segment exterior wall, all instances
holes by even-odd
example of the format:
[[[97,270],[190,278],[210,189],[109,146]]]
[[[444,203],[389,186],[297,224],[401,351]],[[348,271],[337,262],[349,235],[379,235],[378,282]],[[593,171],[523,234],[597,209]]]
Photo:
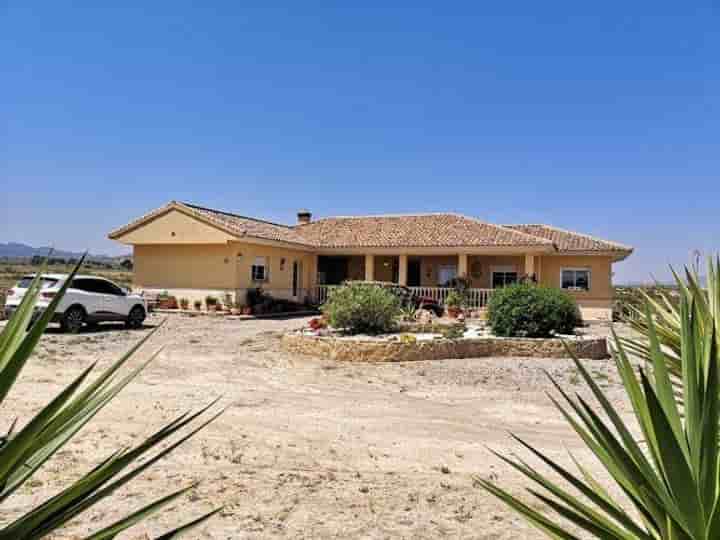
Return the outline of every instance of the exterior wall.
[[[421,286],[428,287],[434,287],[438,286],[438,274],[440,266],[451,265],[458,265],[458,257],[454,255],[450,255],[446,256],[423,256],[420,258],[421,276]]]
[[[473,256],[469,257],[468,264],[469,275],[472,287],[477,288],[489,289],[492,288],[492,272],[494,267],[512,267],[520,275],[525,274],[525,261],[524,256],[503,256]]]
[[[589,256],[571,256],[559,255],[540,257],[538,269],[540,283],[547,286],[561,287],[560,277],[562,268],[587,268],[591,271],[589,291],[568,291],[576,300],[581,309],[584,318],[599,320],[612,320],[612,303],[614,294],[612,284],[612,261],[611,257]]]
[[[519,274],[524,273],[524,256],[509,256],[500,255],[496,256],[468,256],[468,276],[471,282],[471,286],[475,288],[491,288],[492,283],[491,274],[493,266],[514,266]],[[449,265],[458,265],[458,257],[454,255],[446,256],[424,256],[420,258],[421,264],[421,286],[430,287],[438,286],[438,270],[440,266]]]
[[[156,218],[144,225],[129,232],[116,240],[128,244],[217,244],[224,243],[235,238],[219,229],[192,218],[177,210],[173,210]]]
[[[225,290],[234,288],[235,272],[231,257],[232,253],[228,245],[224,244],[208,245],[201,244],[189,245],[144,245],[134,245],[134,264],[133,283],[134,287],[145,289],[173,289],[177,288],[192,289],[221,289]]]
[[[303,251],[267,246],[232,242],[228,244],[134,245],[134,288],[154,292],[166,291],[179,298],[187,298],[192,302],[203,299],[209,294],[222,298],[228,293],[237,294],[237,301],[244,303],[246,289],[261,286],[268,293],[279,298],[292,298],[293,261],[302,262],[302,275],[297,298],[302,301],[314,281],[314,256]],[[267,281],[254,283],[251,279],[251,267],[257,256],[266,257],[269,268]]]

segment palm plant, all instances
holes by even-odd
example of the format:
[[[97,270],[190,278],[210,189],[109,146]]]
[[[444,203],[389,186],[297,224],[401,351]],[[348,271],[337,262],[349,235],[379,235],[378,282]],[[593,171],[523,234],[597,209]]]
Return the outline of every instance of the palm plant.
[[[677,540],[708,540],[720,538],[720,484],[719,447],[720,407],[717,324],[713,317],[717,312],[717,299],[700,300],[695,281],[683,294],[676,321],[679,336],[673,354],[677,354],[678,370],[671,371],[663,345],[668,339],[660,331],[667,320],[659,316],[653,306],[647,305],[643,322],[647,337],[647,344],[634,343],[633,351],[644,350],[653,377],[641,368],[637,373],[629,358],[628,340],[615,339],[614,359],[643,440],[638,442],[627,424],[578,360],[573,361],[599,404],[599,410],[580,396],[571,397],[553,381],[563,400],[550,397],[561,413],[606,470],[624,497],[617,498],[571,456],[580,473],[574,473],[548,457],[532,445],[516,437],[517,441],[560,476],[563,485],[540,473],[521,458],[510,458],[495,454],[540,487],[527,490],[556,514],[544,515],[494,483],[477,479],[484,488],[502,500],[550,537],[556,539],[577,539],[580,530],[596,538],[608,539]],[[673,371],[677,376],[678,387],[673,385]],[[716,267],[710,281],[717,279]]]
[[[154,357],[121,377],[120,370],[137,350],[149,339],[153,331],[131,348],[128,352],[92,381],[86,384],[94,365],[90,366],[20,429],[16,431],[14,421],[5,437],[0,438],[0,503],[4,502],[31,479],[50,458],[76,436],[79,430],[85,425],[132,381]],[[103,459],[97,466],[41,504],[0,525],[0,540],[42,538],[56,531],[88,509],[104,500],[165,456],[216,418],[218,413],[198,423],[194,422],[214,405],[215,401],[196,412],[186,412],[134,447],[120,449]],[[42,335],[67,287],[83,261],[84,256],[73,271],[60,292],[34,323],[30,325],[40,288],[40,275],[46,266],[39,271],[14,315],[0,334],[0,405],[5,400]],[[89,535],[86,540],[113,539],[119,534],[177,499],[195,486],[191,485],[172,493]],[[217,509],[158,537],[164,540],[177,537],[216,513]],[[164,441],[169,443],[153,455],[146,455]]]

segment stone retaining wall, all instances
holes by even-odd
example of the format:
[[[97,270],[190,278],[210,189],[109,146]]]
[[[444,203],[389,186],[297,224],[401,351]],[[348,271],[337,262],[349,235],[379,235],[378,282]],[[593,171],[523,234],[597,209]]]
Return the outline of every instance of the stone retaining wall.
[[[374,362],[393,362],[458,358],[471,358],[491,356],[559,358],[569,358],[561,339],[495,338],[497,337],[452,340],[444,339],[422,340],[411,343],[402,343],[398,341],[391,341],[310,336],[298,334],[285,334],[282,339],[282,346],[288,352],[328,358],[343,361]],[[607,343],[605,338],[592,338],[568,340],[567,344],[580,358],[601,359],[608,357]]]

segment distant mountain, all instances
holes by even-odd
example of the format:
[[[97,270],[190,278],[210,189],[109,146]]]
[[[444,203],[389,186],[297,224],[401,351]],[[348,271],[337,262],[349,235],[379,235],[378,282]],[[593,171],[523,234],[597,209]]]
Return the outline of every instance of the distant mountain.
[[[35,256],[46,256],[50,251],[51,247],[33,247],[25,244],[12,242],[0,243],[0,258],[11,259],[18,259],[31,258]],[[87,259],[99,261],[117,261],[132,257],[131,255],[111,256],[100,254],[89,254]],[[82,252],[75,252],[58,249],[53,249],[53,258],[62,258],[66,259],[82,257]]]

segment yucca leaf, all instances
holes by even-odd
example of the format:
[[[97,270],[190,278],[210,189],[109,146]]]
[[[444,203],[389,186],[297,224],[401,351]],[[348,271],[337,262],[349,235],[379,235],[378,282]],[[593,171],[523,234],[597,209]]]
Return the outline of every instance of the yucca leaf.
[[[517,498],[513,496],[506,491],[483,479],[476,477],[475,481],[485,489],[503,501],[509,506],[522,515],[531,523],[546,533],[551,538],[558,540],[580,540],[579,538],[557,524],[550,519],[528,506]]]
[[[216,514],[223,510],[223,506],[208,513],[162,535],[155,540],[171,540],[179,537],[200,525]]]
[[[61,287],[58,293],[25,335],[24,330],[29,322],[40,290],[41,276],[40,272],[35,276],[18,309],[21,313],[17,324],[10,329],[4,329],[10,334],[6,344],[0,348],[0,403],[2,403],[7,395],[50,321],[54,315],[57,307],[74,277],[84,260],[85,255],[83,255]],[[45,270],[46,266],[41,268]]]
[[[157,512],[175,500],[189,491],[195,488],[198,484],[192,484],[149,504],[105,528],[87,537],[85,540],[109,540],[114,539],[116,535],[138,523]]]
[[[659,446],[659,452],[668,487],[677,506],[681,510],[682,518],[677,522],[687,533],[695,538],[700,538],[705,528],[701,502],[695,489],[695,480],[678,441],[676,439],[669,421],[664,413],[662,406],[652,386],[642,370],[640,374],[650,413],[651,420],[658,437],[662,442]]]

